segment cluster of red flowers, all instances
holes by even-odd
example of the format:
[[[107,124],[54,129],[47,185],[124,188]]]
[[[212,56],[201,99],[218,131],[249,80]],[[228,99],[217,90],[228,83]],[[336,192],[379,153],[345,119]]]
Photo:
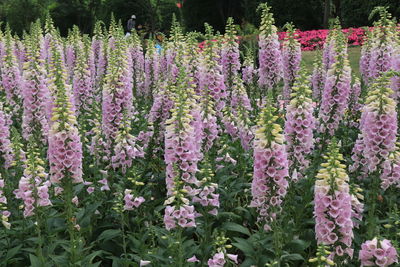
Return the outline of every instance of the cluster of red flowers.
[[[322,48],[326,38],[329,34],[329,30],[325,29],[317,30],[304,31],[296,30],[296,38],[300,43],[303,51],[311,51],[317,49]],[[343,29],[344,34],[348,37],[348,41],[349,45],[357,46],[362,45],[365,33],[365,28],[349,28],[347,29]],[[279,40],[284,40],[286,37],[286,32],[278,32]]]
[[[300,42],[302,51],[312,51],[318,49],[322,49],[325,40],[328,35],[330,30],[326,29],[322,29],[318,30],[303,31],[297,30],[296,33],[296,39]],[[348,37],[348,44],[352,46],[357,46],[362,45],[364,38],[365,32],[365,28],[349,28],[347,29],[343,29],[343,33]],[[285,32],[278,32],[279,40],[282,41],[286,39],[287,33]],[[205,40],[198,45],[202,50],[206,44]],[[242,36],[238,36],[239,42],[242,38]],[[212,40],[214,42],[218,40]]]

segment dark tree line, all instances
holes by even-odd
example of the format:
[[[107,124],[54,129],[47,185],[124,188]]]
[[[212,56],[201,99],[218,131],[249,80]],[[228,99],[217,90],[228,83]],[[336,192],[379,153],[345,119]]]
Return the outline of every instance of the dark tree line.
[[[91,33],[95,20],[109,21],[112,14],[124,24],[133,13],[137,16],[137,23],[150,32],[169,30],[173,12],[183,22],[186,29],[190,31],[194,30],[203,31],[204,22],[211,24],[216,30],[223,31],[227,18],[232,16],[237,24],[248,24],[257,27],[259,22],[259,16],[256,11],[258,5],[266,0],[0,0],[0,21],[7,22],[16,33],[21,34],[23,30],[28,29],[31,22],[44,17],[49,12],[62,34],[66,34],[69,28],[75,24],[85,33]],[[354,27],[370,25],[372,23],[367,18],[373,7],[378,5],[390,7],[389,11],[397,17],[400,15],[400,7],[397,0],[267,0],[275,15],[277,25],[282,26],[285,22],[290,21],[303,30],[326,28],[328,24],[328,20],[333,17],[339,17],[344,27]]]

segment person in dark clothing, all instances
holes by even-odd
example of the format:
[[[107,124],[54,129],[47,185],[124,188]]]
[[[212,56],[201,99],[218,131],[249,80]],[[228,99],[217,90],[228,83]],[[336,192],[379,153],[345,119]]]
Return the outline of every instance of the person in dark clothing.
[[[133,14],[129,20],[128,19],[127,26],[127,30],[130,34],[132,31],[133,30],[134,30],[136,26],[136,16],[134,15]]]

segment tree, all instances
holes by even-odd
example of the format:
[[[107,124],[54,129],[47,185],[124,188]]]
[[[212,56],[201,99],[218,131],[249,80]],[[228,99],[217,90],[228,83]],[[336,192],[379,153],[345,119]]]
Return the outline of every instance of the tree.
[[[330,15],[331,9],[331,0],[324,0],[324,13],[323,24],[324,28],[328,28],[329,24]]]
[[[28,30],[31,23],[35,21],[39,18],[44,18],[46,13],[54,4],[55,0],[2,0],[0,3],[0,21],[6,21],[10,26],[12,30],[19,34],[21,34],[23,30]]]

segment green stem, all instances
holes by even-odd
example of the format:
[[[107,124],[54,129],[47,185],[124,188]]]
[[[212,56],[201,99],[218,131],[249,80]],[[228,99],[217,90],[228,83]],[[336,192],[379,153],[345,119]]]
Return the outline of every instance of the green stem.
[[[276,260],[277,260],[280,265],[280,259],[282,255],[282,230],[280,226],[280,223],[276,220],[278,220],[277,218],[273,220],[272,225],[273,238],[273,242],[275,253]]]
[[[205,227],[204,232],[205,230],[204,236],[203,243],[202,241],[203,249],[202,248],[203,256],[203,263],[207,262],[208,257],[207,252],[208,254],[207,247],[210,243],[211,245],[212,239],[212,231],[211,233],[212,228],[212,224],[209,219],[209,215],[206,213],[207,214],[203,214],[205,222]]]
[[[184,255],[182,243],[183,243],[182,235],[182,231],[183,231],[180,227],[179,230],[177,232],[177,237],[176,239],[178,243],[177,245],[178,247],[178,253],[177,266],[182,267],[186,266],[185,265]]]
[[[368,222],[367,227],[367,234],[369,239],[370,239],[374,238],[377,234],[377,228],[376,230],[378,220],[376,212],[377,201],[379,192],[379,176],[377,172],[376,172],[371,175],[371,189],[369,194],[368,201],[369,206],[367,222]]]
[[[70,259],[73,266],[76,261],[76,243],[75,230],[75,226],[73,220],[73,206],[72,200],[73,196],[72,180],[68,177],[66,177],[62,180],[66,181],[64,199],[64,203],[66,207],[66,217],[69,235],[70,241]]]
[[[43,255],[43,240],[41,232],[41,228],[42,222],[41,217],[39,213],[39,211],[37,211],[36,214],[36,223],[37,221],[36,229],[38,237],[38,244],[37,251],[37,255],[42,265],[45,265],[45,261],[46,262]]]
[[[298,207],[295,199],[297,186],[297,182],[293,181],[290,181],[287,194],[285,198],[284,204],[284,208],[282,209],[290,211],[288,213],[294,220],[294,225],[297,226],[299,221],[300,221],[299,216]]]
[[[121,223],[122,239],[123,243],[124,261],[124,266],[129,266],[127,256],[127,247],[125,231],[125,219],[124,214],[125,213],[121,212]]]

